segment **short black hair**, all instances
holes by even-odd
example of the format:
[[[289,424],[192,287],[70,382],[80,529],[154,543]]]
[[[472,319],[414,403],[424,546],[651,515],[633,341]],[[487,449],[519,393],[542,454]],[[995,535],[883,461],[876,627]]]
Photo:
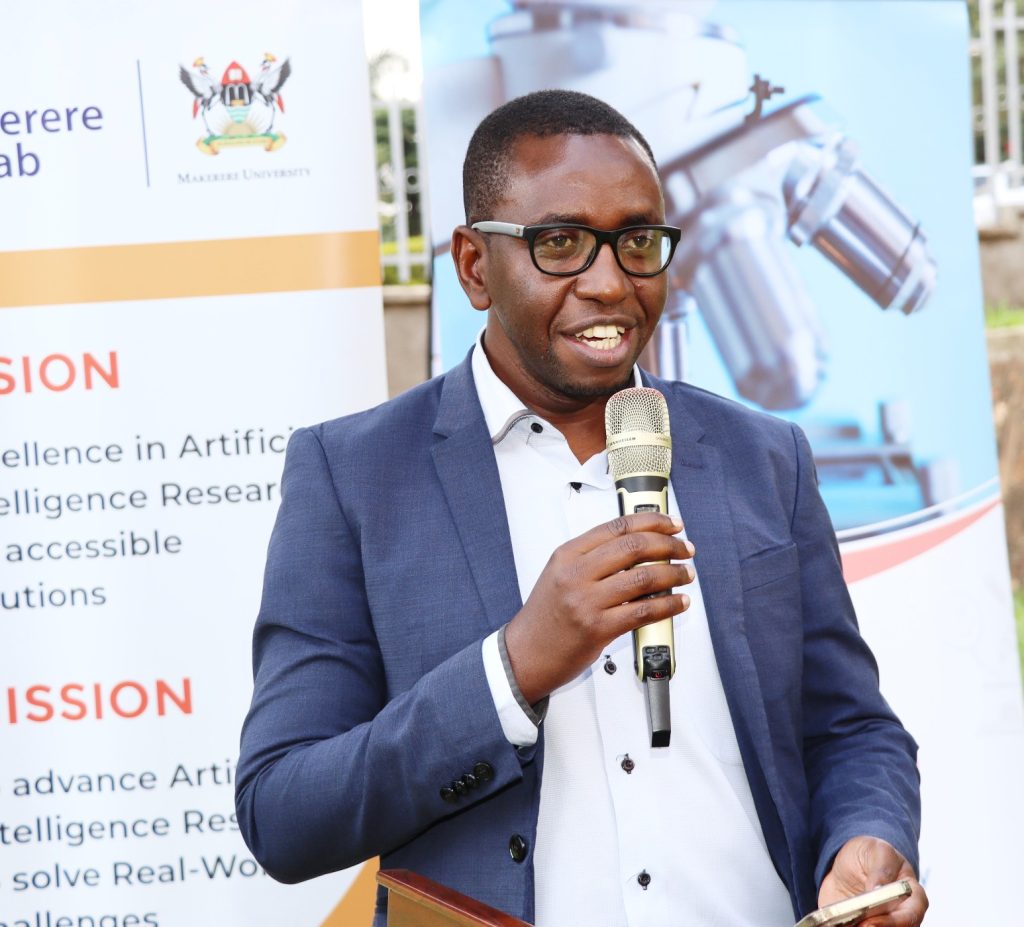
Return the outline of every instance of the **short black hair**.
[[[644,150],[656,168],[656,162],[649,144],[636,127],[610,105],[590,95],[570,90],[551,89],[520,96],[500,106],[482,120],[470,140],[463,166],[463,193],[467,224],[492,218],[497,203],[507,190],[515,142],[525,137],[546,137],[560,135],[609,135],[634,139]]]

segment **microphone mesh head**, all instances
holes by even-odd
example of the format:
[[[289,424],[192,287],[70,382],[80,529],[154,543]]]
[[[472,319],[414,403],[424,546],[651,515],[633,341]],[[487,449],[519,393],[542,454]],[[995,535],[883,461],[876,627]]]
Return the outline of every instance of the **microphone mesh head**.
[[[668,436],[670,432],[668,409],[663,395],[656,389],[642,387],[625,389],[613,394],[606,406],[606,435],[609,441],[616,436],[629,432],[662,434]],[[609,466],[614,480],[641,473],[669,474],[671,467],[671,448],[639,441],[634,444],[609,451]]]

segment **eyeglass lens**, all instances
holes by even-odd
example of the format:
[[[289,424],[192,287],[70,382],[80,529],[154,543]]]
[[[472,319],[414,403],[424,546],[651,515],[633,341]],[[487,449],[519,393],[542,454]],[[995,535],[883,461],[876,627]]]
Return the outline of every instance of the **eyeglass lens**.
[[[533,255],[541,270],[559,274],[572,273],[581,269],[587,264],[598,245],[596,237],[589,230],[569,227],[544,230],[537,235],[533,243]],[[616,239],[616,252],[620,265],[628,272],[640,274],[650,274],[659,272],[667,265],[672,248],[670,238],[663,230],[639,227],[626,230]]]

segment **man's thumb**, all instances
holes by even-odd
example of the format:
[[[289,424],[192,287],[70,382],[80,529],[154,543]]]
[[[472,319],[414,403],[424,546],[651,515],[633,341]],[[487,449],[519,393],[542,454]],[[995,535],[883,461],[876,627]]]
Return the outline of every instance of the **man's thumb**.
[[[865,886],[870,890],[895,881],[902,866],[902,859],[897,851],[888,844],[880,840],[874,840],[867,849],[863,860],[865,876]]]

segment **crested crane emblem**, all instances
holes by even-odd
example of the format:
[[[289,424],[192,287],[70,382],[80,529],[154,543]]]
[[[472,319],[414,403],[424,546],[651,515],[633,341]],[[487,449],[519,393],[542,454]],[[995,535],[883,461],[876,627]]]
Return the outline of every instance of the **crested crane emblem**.
[[[191,69],[179,66],[179,79],[193,96],[192,111],[193,118],[202,118],[206,133],[196,141],[197,146],[204,154],[217,155],[223,148],[256,145],[273,152],[285,144],[286,135],[274,129],[275,116],[285,111],[284,99],[280,92],[291,73],[290,58],[280,62],[273,54],[266,52],[255,78],[251,79],[245,68],[234,59],[227,65],[219,81],[214,79],[203,57],[194,59]]]

